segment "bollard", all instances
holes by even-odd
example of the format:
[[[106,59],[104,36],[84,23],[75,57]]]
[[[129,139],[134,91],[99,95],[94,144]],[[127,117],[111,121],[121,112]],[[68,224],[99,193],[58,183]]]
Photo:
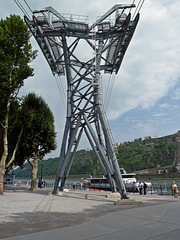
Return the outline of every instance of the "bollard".
[[[88,197],[87,193],[86,195],[85,193],[85,199],[89,198]]]

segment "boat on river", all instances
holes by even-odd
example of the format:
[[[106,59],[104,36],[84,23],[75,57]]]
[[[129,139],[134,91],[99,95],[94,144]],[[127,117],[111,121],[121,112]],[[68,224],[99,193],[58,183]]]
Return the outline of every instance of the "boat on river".
[[[111,190],[110,186],[108,182],[108,179],[104,176],[100,177],[91,177],[83,181],[84,188],[85,187],[87,187],[92,189],[105,190],[109,191]],[[137,182],[136,175],[136,173],[128,173],[122,168],[120,168],[122,178],[126,188],[127,193],[128,192],[139,192],[139,182]],[[149,182],[146,182],[147,186],[147,188],[149,188],[153,185]]]

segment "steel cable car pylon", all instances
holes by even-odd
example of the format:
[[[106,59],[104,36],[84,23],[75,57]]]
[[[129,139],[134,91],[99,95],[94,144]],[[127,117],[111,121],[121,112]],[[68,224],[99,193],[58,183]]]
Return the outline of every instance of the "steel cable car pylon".
[[[119,4],[114,6],[101,17],[93,24],[89,26],[84,16],[61,14],[51,7],[48,7],[42,10],[33,12],[32,21],[25,16],[25,20],[41,49],[54,75],[65,75],[67,82],[67,109],[66,120],[62,142],[57,172],[53,194],[57,194],[58,190],[62,191],[67,177],[71,168],[83,131],[86,135],[90,144],[96,155],[103,172],[107,178],[113,193],[119,191],[122,198],[127,198],[126,190],[123,182],[115,152],[111,135],[101,100],[100,87],[100,80],[102,72],[105,74],[117,73],[119,69],[125,53],[137,25],[139,18],[139,13],[132,20],[130,10],[136,6],[132,4],[125,5]],[[89,48],[96,55],[91,58],[85,52]],[[108,19],[114,15],[115,19],[113,23]],[[95,35],[96,42],[94,42],[94,33]],[[93,32],[96,28],[96,33]]]

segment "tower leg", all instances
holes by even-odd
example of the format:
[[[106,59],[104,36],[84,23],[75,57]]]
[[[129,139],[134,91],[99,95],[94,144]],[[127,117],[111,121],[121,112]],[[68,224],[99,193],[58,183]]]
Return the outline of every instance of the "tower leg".
[[[86,116],[84,114],[84,119],[93,139],[96,144],[97,147],[100,152],[101,156],[102,156],[103,162],[105,166],[107,174],[107,177],[112,190],[112,192],[116,192],[116,186],[112,177],[114,174],[114,173],[111,163],[109,162],[105,152],[105,150],[100,143],[89,122]]]
[[[90,143],[95,153],[99,163],[100,163],[101,168],[103,171],[105,177],[107,177],[108,181],[112,191],[116,191],[115,184],[113,181],[112,177],[111,179],[111,174],[108,170],[108,168],[104,164],[97,150],[95,144],[94,146],[93,140],[92,140],[90,135],[86,128],[85,127],[85,132]]]
[[[65,169],[65,171],[63,177],[61,179],[61,183],[59,185],[59,190],[62,191],[63,191],[66,178],[68,177],[72,164],[77,150],[81,137],[82,136],[83,128],[81,128],[81,129],[75,144],[74,149],[72,153],[72,155],[70,159],[69,157],[69,162]]]
[[[104,113],[101,105],[96,106],[98,107],[99,118],[101,123],[105,139],[107,151],[108,156],[110,157],[110,161],[112,162],[114,172],[113,177],[116,183],[118,191],[120,192],[122,198],[127,198],[127,194],[125,186],[121,175],[118,163],[115,152],[114,150],[112,141],[110,131],[108,131],[108,129],[107,122],[106,122]]]
[[[65,171],[69,163],[69,160],[72,147],[75,141],[77,132],[79,128],[80,122],[80,118],[79,118],[76,125],[75,129],[71,130],[71,123],[70,125],[67,118],[67,120],[66,124],[65,129],[62,146],[61,147],[61,151],[58,168],[56,178],[54,187],[53,192],[53,194],[57,194],[58,188],[60,186],[62,186],[63,188],[65,181],[62,179],[65,178]],[[68,132],[69,134],[69,140],[67,150],[66,152],[66,144],[68,136]],[[62,180],[62,185],[61,183]]]
[[[68,134],[70,127],[70,119],[67,118],[66,121],[64,133],[61,147],[60,155],[59,159],[58,168],[57,170],[55,182],[53,192],[51,193],[56,194],[57,194],[59,184],[60,180],[60,172],[62,168],[64,157],[65,159],[65,152],[66,146],[68,135]]]

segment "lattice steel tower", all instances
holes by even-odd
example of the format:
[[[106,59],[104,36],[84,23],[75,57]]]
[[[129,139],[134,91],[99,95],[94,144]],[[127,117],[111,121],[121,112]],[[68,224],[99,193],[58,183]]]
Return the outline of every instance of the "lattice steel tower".
[[[104,110],[100,92],[100,87],[101,73],[108,74],[117,73],[119,69],[125,53],[137,25],[139,18],[139,13],[132,19],[130,10],[136,6],[133,4],[124,5],[120,4],[114,6],[93,24],[89,26],[84,16],[61,14],[51,7],[48,7],[42,10],[33,12],[32,21],[25,16],[25,20],[41,49],[54,75],[65,75],[67,80],[67,113],[65,126],[56,178],[53,193],[56,194],[58,190],[63,190],[64,184],[70,170],[80,139],[84,131],[96,155],[104,174],[107,178],[113,192],[117,191],[120,192],[122,198],[127,198],[126,190],[123,182],[118,164],[111,134]],[[88,54],[88,47],[90,51],[95,55]],[[83,41],[81,49],[78,48]],[[113,16],[113,23],[111,20]]]

